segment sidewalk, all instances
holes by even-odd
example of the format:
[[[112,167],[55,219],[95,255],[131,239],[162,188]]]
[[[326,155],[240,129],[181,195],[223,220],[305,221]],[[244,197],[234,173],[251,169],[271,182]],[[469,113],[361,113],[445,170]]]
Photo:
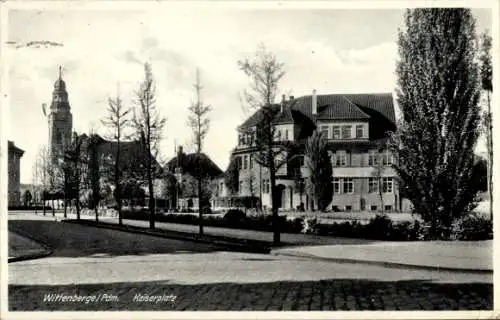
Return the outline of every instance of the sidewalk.
[[[273,249],[271,253],[275,255],[283,255],[303,257],[349,263],[362,263],[398,267],[471,272],[490,273],[493,269],[493,241],[451,241],[413,242],[388,242],[371,240],[329,237],[301,234],[290,234],[284,233],[280,235],[284,247]],[[273,236],[271,232],[213,227],[204,226],[204,231],[206,235],[220,236],[271,242]],[[197,225],[192,225],[156,222],[156,228],[160,229],[197,234],[199,230]],[[139,227],[149,227],[149,221],[131,220],[123,220],[124,224]],[[100,217],[101,222],[118,223],[118,219],[113,217]],[[94,220],[93,216],[81,216],[82,219]],[[61,214],[57,212],[56,217],[60,220],[64,219]],[[74,219],[75,215],[68,215],[68,219]]]
[[[22,236],[16,233],[8,231],[8,261],[11,262],[32,259],[36,258],[43,257],[51,253],[49,249],[36,242],[32,240]]]
[[[477,272],[493,272],[493,241],[461,242],[454,242],[434,241],[432,242],[382,242],[360,245],[326,246],[314,246],[290,248],[285,248],[273,250],[273,254],[316,258],[341,262],[360,262],[390,266],[413,267],[454,271]]]

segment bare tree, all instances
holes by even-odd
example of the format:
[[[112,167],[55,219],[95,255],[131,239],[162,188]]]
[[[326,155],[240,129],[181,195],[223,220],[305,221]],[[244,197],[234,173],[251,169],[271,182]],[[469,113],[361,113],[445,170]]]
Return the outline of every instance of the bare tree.
[[[162,117],[159,111],[156,107],[156,89],[151,66],[149,63],[145,63],[144,66],[145,77],[136,93],[137,100],[132,123],[136,133],[140,140],[143,152],[145,175],[145,179],[147,183],[149,192],[150,228],[155,229],[155,216],[154,185],[153,180],[157,173],[157,167],[155,159],[159,152],[159,144],[162,138],[162,133],[166,122],[166,118]]]
[[[372,163],[373,167],[372,175],[376,180],[377,184],[377,189],[381,206],[380,210],[383,215],[384,213],[384,209],[385,209],[384,205],[383,192],[384,192],[383,187],[383,177],[385,170],[385,166],[383,162],[383,157],[380,153],[376,153],[378,154],[375,154],[373,160],[374,162]]]
[[[196,148],[197,158],[196,178],[198,186],[198,190],[197,194],[198,198],[199,224],[199,231],[200,235],[203,234],[203,214],[205,203],[202,204],[202,180],[203,171],[201,167],[201,156],[203,143],[208,133],[210,121],[208,114],[211,110],[211,106],[203,104],[200,93],[203,87],[200,82],[199,69],[196,69],[196,83],[194,87],[196,90],[196,101],[191,104],[189,108],[190,115],[188,117],[188,124],[193,131],[194,137],[194,143]]]
[[[113,177],[115,188],[114,194],[118,212],[119,221],[119,225],[122,225],[122,174],[120,166],[121,156],[121,145],[122,139],[126,138],[124,131],[130,124],[130,119],[129,117],[131,109],[124,107],[118,89],[117,95],[115,99],[108,98],[108,106],[106,118],[101,121],[111,132],[110,137],[116,141],[116,148],[114,156],[114,168]]]
[[[77,220],[81,219],[80,218],[80,199],[81,187],[83,180],[87,173],[83,164],[85,163],[82,147],[84,141],[83,137],[74,132],[72,139],[66,150],[64,154],[64,161],[66,168],[68,174],[67,179],[69,195],[70,199],[75,199],[75,201]]]
[[[238,66],[250,80],[249,89],[243,91],[243,98],[247,108],[258,110],[262,116],[262,120],[255,129],[251,129],[249,133],[256,136],[255,140],[258,151],[255,157],[256,162],[260,165],[268,168],[269,172],[270,188],[270,198],[272,206],[273,224],[274,228],[273,237],[273,244],[280,244],[280,231],[278,209],[275,193],[276,183],[276,173],[279,165],[276,161],[278,155],[283,155],[283,152],[275,142],[275,128],[272,123],[274,116],[273,106],[279,86],[281,80],[285,74],[284,64],[278,61],[274,53],[268,52],[263,44],[260,44],[255,54],[252,58],[248,58],[238,61]]]
[[[42,201],[43,208],[43,215],[46,216],[46,196],[50,187],[49,174],[51,170],[49,169],[50,163],[49,154],[48,150],[46,146],[42,146],[38,151],[36,157],[34,167],[34,178],[33,183],[36,187]]]

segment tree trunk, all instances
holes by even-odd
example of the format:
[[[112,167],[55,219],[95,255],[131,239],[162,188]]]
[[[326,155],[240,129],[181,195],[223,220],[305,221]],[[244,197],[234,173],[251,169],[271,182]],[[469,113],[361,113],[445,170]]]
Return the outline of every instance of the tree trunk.
[[[80,220],[80,209],[79,192],[79,188],[77,188],[76,197],[75,202],[76,200],[75,206],[76,210],[77,220]]]
[[[99,222],[98,215],[98,205],[95,203],[94,202],[95,217],[96,222]]]
[[[155,212],[154,193],[153,182],[152,180],[151,169],[149,169],[148,180],[149,199],[150,217],[150,229],[155,229]]]
[[[43,204],[42,202],[43,212],[44,217],[46,214],[46,202],[45,193],[44,191],[42,196],[43,200]]]
[[[198,163],[198,201],[199,221],[199,234],[202,235],[203,235],[203,210],[201,201],[202,191],[200,163]],[[198,154],[198,162],[200,161],[199,156]]]
[[[51,201],[52,205],[52,216],[55,216],[55,211],[54,200],[53,197]]]

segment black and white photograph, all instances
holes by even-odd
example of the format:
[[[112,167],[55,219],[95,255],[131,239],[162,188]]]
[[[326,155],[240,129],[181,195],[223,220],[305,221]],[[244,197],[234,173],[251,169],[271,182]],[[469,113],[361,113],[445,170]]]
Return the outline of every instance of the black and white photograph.
[[[1,93],[2,285],[2,318],[38,317],[97,318],[105,311],[115,311],[113,318],[135,310],[134,317],[238,317],[357,318],[437,318],[435,311],[447,311],[450,318],[482,319],[500,316],[494,310],[494,220],[500,159],[493,153],[500,110],[496,91],[498,54],[498,2],[303,1],[143,1],[104,1],[1,2]]]

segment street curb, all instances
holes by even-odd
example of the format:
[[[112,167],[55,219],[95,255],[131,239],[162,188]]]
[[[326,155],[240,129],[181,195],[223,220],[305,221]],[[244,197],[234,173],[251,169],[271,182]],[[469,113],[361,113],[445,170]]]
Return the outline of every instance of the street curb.
[[[306,258],[339,263],[354,264],[362,264],[380,266],[388,268],[408,268],[416,270],[437,271],[443,271],[455,273],[466,273],[489,274],[493,275],[493,270],[480,269],[460,268],[441,267],[409,264],[382,261],[364,260],[359,259],[339,258],[323,257],[311,254],[302,253],[286,252],[277,252],[275,251],[270,253],[275,256],[279,255]]]
[[[73,220],[61,220],[61,222],[78,224],[81,225],[114,230],[132,233],[149,235],[164,238],[210,244],[241,252],[268,254],[272,251],[270,247],[267,243],[262,243],[254,241],[250,241],[243,239],[235,239],[231,241],[226,238],[208,235],[200,236],[196,234],[160,229],[149,230],[144,228],[126,225],[121,226],[114,224],[99,222],[97,225],[95,221],[83,220],[79,221]]]
[[[40,245],[44,248],[44,251],[39,252],[15,257],[8,258],[8,263],[23,261],[36,259],[43,258],[49,256],[53,253],[53,249],[51,247],[28,234],[24,232],[17,230],[9,230],[7,231],[15,233],[22,237],[26,238]]]

